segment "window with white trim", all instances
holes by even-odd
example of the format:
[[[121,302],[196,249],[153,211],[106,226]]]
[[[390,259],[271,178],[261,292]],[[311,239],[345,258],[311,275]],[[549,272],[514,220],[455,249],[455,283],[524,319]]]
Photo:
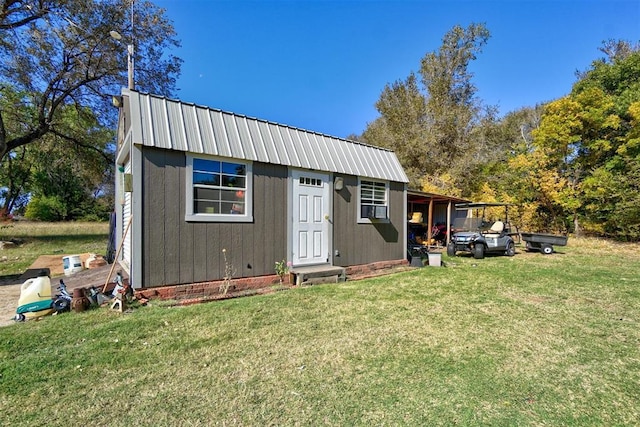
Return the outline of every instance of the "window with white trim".
[[[360,179],[359,186],[359,213],[358,222],[369,222],[373,220],[388,220],[388,183],[379,181]]]
[[[252,178],[251,163],[242,162],[229,159],[206,158],[187,156],[187,193],[186,220],[191,221],[236,221],[243,222],[252,220],[252,205],[251,182]]]

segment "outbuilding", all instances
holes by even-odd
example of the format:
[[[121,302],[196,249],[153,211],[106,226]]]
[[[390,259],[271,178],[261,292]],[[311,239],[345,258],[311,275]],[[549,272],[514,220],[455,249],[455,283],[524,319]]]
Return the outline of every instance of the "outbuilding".
[[[162,296],[197,296],[221,280],[232,280],[237,289],[263,286],[275,279],[275,263],[285,261],[294,272],[321,270],[337,271],[338,279],[358,270],[383,268],[406,263],[407,178],[395,154],[389,150],[293,127],[123,88],[122,95],[113,99],[120,110],[117,138],[116,181],[116,245],[119,249],[116,261],[129,273],[131,283],[135,289],[165,289]]]

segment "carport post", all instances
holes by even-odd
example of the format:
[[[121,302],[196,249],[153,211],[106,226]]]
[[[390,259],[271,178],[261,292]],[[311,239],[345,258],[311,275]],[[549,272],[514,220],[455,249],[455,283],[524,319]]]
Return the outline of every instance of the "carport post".
[[[447,205],[447,223],[446,240],[447,246],[450,242],[451,236],[450,237],[451,225],[451,211],[452,203],[450,198]]]
[[[431,244],[432,235],[433,219],[433,197],[431,197],[429,202],[428,217],[428,229],[427,240],[430,246]]]

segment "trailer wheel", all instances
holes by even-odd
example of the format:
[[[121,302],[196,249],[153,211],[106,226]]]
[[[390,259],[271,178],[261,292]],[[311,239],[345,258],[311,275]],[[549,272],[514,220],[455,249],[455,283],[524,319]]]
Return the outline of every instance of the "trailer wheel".
[[[506,255],[511,257],[515,255],[515,247],[514,242],[510,242],[507,244]]]
[[[24,322],[26,320],[26,316],[24,314],[20,313],[21,314],[16,314],[14,318],[14,321],[19,322]]]
[[[533,248],[532,247],[531,243],[528,241],[526,241],[525,245],[527,253],[528,252],[532,251]]]
[[[447,246],[447,255],[451,257],[454,257],[456,254],[455,244],[453,243],[449,243]]]
[[[548,244],[542,244],[541,247],[541,252],[546,255],[552,254],[554,252],[553,247],[552,245]]]
[[[483,244],[478,244],[474,247],[473,254],[473,255],[475,259],[483,259],[484,257],[484,255],[485,249]]]

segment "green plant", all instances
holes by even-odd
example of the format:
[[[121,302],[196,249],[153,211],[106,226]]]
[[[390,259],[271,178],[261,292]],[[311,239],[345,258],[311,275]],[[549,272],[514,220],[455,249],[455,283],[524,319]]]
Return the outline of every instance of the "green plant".
[[[67,214],[66,208],[57,196],[42,196],[40,197],[34,197],[29,203],[26,208],[25,217],[29,219],[45,221],[61,221]]]
[[[276,273],[279,277],[280,284],[282,284],[284,280],[285,275],[288,274],[290,268],[292,264],[283,259],[282,261],[276,262],[275,263],[275,271]]]

